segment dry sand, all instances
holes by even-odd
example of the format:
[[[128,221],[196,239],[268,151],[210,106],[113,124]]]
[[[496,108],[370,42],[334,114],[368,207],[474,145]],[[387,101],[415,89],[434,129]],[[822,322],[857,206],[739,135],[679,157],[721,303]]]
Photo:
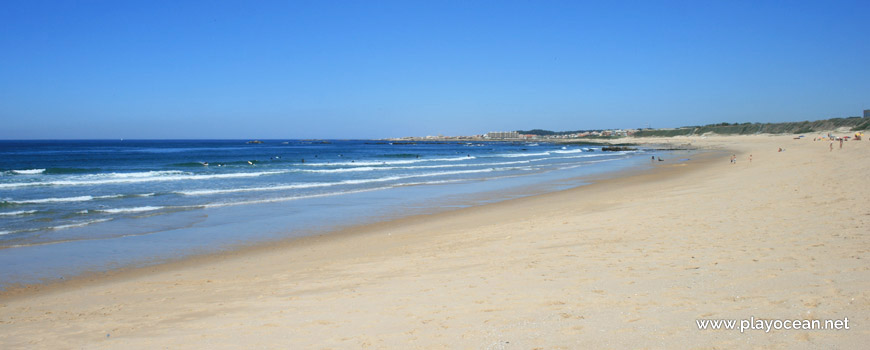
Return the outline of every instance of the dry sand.
[[[0,348],[355,348],[471,348],[542,349],[565,348],[863,348],[870,337],[870,229],[870,141],[847,141],[843,150],[829,151],[827,142],[763,136],[661,139],[654,141],[730,151],[694,156],[691,161],[665,160],[653,171],[629,175],[570,190],[438,214],[405,219],[292,242],[51,286],[39,286],[0,297]],[[695,319],[750,319],[849,319],[850,330],[772,331],[698,330]],[[731,152],[738,156],[737,164],[728,163]]]

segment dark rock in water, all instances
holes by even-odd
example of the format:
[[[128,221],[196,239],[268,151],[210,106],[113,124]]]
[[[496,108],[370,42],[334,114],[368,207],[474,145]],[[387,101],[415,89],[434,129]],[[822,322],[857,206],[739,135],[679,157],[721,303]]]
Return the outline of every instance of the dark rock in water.
[[[253,141],[248,141],[245,143],[250,144],[263,144],[263,141],[257,140],[251,140]]]
[[[601,148],[602,151],[632,151],[637,150],[636,148],[623,146],[606,146]]]

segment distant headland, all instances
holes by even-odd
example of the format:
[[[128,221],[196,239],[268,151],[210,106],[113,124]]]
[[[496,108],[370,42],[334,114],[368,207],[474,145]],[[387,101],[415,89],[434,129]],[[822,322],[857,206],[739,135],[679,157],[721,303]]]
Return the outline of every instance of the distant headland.
[[[405,137],[390,139],[400,141],[446,141],[450,140],[457,141],[483,140],[504,141],[527,141],[540,140],[555,141],[575,139],[610,139],[628,137],[658,137],[720,135],[782,134],[798,134],[837,130],[844,132],[862,131],[870,129],[870,110],[863,110],[863,117],[857,116],[845,118],[834,118],[812,121],[787,122],[775,123],[730,123],[726,122],[699,126],[686,126],[675,128],[602,129],[566,131],[553,131],[540,129],[488,132],[484,134],[465,136],[445,136]]]

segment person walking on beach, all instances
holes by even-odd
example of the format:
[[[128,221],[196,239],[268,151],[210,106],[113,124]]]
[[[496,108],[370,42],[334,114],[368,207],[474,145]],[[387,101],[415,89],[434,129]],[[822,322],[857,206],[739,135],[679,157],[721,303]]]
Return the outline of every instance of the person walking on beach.
[[[748,159],[751,164],[752,161],[752,154],[750,154]]]
[[[833,148],[833,141],[831,141],[830,144],[830,151],[828,152],[832,152]]]
[[[731,157],[730,162],[732,164],[736,164],[736,155],[733,154]]]
[[[839,149],[842,149],[843,147],[844,139],[842,138],[840,138],[839,143]]]

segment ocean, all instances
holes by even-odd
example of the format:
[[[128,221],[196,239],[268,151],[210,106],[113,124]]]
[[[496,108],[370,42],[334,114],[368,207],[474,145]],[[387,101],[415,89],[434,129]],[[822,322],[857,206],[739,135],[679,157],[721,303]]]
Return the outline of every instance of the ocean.
[[[121,267],[149,265],[192,255],[274,240],[322,233],[342,227],[417,214],[423,214],[580,186],[583,176],[635,166],[649,166],[649,151],[602,152],[600,146],[521,142],[399,142],[364,140],[264,140],[258,144],[239,140],[119,140],[65,141],[0,141],[0,288],[17,283],[35,283]]]

